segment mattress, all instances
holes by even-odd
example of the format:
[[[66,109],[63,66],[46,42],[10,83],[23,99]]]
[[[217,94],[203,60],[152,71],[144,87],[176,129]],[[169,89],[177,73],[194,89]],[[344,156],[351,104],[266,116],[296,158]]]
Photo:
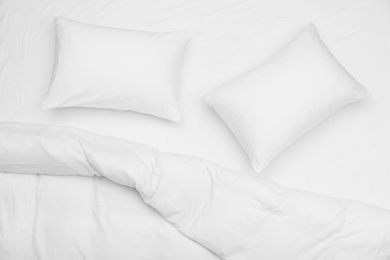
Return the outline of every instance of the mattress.
[[[341,198],[355,199],[390,210],[390,120],[390,72],[390,5],[388,0],[229,0],[225,1],[203,0],[196,1],[120,0],[1,0],[0,8],[0,120],[6,122],[25,122],[69,126],[151,145],[162,151],[187,154],[208,159],[226,167],[253,174],[248,158],[231,132],[200,96],[204,92],[236,77],[273,56],[311,21],[315,23],[324,41],[332,52],[351,74],[372,92],[371,97],[360,103],[349,106],[320,124],[298,140],[282,153],[261,173],[262,177],[292,188],[296,188]],[[54,58],[55,43],[53,21],[53,15],[59,15],[72,19],[93,24],[121,28],[151,31],[166,31],[187,30],[191,36],[184,59],[180,91],[180,105],[183,112],[181,123],[175,123],[131,112],[122,112],[98,109],[70,108],[41,111],[42,101],[48,87]]]

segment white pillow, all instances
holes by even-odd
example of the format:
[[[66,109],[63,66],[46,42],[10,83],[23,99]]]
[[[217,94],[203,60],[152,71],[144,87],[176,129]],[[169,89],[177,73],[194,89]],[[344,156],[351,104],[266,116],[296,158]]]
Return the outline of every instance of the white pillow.
[[[282,150],[306,131],[345,105],[363,99],[368,95],[367,90],[348,73],[329,51],[318,35],[315,26],[311,23],[302,33],[283,50],[267,63],[254,69],[237,79],[210,92],[205,95],[206,99],[233,132],[247,153],[256,172],[260,172]]]
[[[112,28],[91,25],[70,20],[60,17],[55,17],[55,24],[57,39],[56,57],[50,87],[43,103],[43,109],[48,109],[62,107],[85,107],[104,108],[120,110],[132,110],[137,112],[149,114],[174,121],[180,121],[180,116],[177,98],[177,91],[183,50],[187,40],[186,32],[146,32]]]

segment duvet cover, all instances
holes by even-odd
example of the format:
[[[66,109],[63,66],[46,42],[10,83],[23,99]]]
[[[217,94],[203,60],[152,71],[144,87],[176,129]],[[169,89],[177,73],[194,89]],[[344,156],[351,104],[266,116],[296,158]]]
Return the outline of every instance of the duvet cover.
[[[0,123],[0,227],[0,259],[174,259],[323,259],[386,260],[390,258],[390,211],[356,201],[338,199],[283,187],[261,178],[226,169],[206,160],[178,154],[162,153],[151,147],[111,137],[105,137],[75,129],[43,125],[12,123]],[[142,219],[137,223],[128,223],[127,215],[139,213],[129,211],[130,204],[142,201],[127,201],[128,193],[134,189],[140,194],[144,202],[152,207],[144,207],[151,219]]]

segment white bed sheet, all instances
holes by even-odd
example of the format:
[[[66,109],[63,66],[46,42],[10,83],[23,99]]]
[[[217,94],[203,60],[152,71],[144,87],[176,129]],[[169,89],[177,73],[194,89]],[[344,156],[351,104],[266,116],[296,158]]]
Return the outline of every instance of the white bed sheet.
[[[364,85],[373,93],[372,97],[360,103],[349,106],[316,127],[293,144],[281,154],[262,172],[262,176],[286,186],[343,198],[352,198],[378,206],[390,209],[390,4],[388,0],[208,0],[164,0],[0,0],[0,121],[30,122],[70,126],[152,145],[162,151],[181,153],[206,158],[224,166],[254,174],[245,153],[229,130],[199,96],[203,92],[235,77],[268,59],[287,43],[311,21],[315,23],[325,43],[342,64]],[[55,14],[88,23],[130,29],[158,31],[188,30],[192,36],[185,56],[182,79],[182,86],[179,94],[183,117],[181,123],[174,123],[152,117],[129,112],[75,108],[41,111],[41,104],[49,83],[54,56],[54,37],[53,18]]]

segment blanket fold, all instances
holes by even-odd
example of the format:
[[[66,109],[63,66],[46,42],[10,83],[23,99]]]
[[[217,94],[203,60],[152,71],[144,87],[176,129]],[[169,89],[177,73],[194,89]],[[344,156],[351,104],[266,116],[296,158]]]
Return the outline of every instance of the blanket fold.
[[[154,148],[111,137],[104,137],[74,129],[51,126],[24,124],[0,123],[0,172],[20,174],[76,175],[85,176],[104,177],[116,183],[137,189],[145,201],[157,210],[184,235],[210,250],[223,259],[359,259],[386,260],[390,258],[390,212],[386,210],[355,201],[332,198],[308,192],[286,188],[258,177],[251,176],[223,168],[205,160],[177,154],[160,153]]]

